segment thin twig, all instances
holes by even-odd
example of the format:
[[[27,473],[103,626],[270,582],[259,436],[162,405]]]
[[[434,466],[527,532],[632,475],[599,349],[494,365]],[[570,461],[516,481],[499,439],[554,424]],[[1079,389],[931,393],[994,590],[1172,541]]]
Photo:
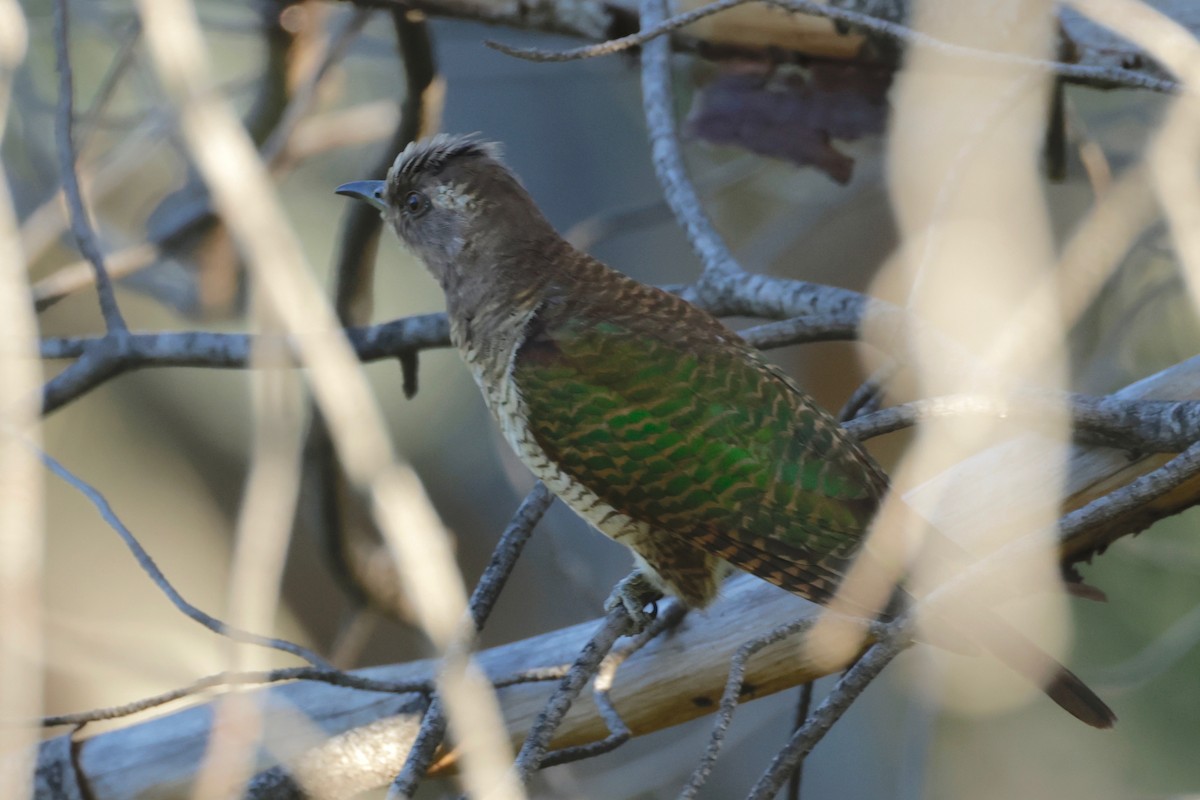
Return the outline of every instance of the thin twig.
[[[1118,67],[1074,64],[1025,57],[1003,52],[983,50],[946,41],[895,22],[834,5],[808,0],[762,0],[767,4],[793,12],[830,19],[892,38],[912,46],[922,47],[975,62],[1036,66],[1062,78],[1105,85],[1147,89],[1165,93],[1176,93],[1184,88],[1177,82]],[[701,19],[756,0],[721,0],[665,19],[655,18],[652,23],[642,15],[642,28],[639,32],[593,45],[558,51],[535,48],[518,48],[488,39],[484,44],[511,56],[536,62],[560,62],[608,55],[641,46]]]
[[[238,686],[252,686],[298,680],[315,681],[356,690],[394,694],[430,694],[434,690],[432,681],[395,682],[374,680],[338,670],[329,670],[310,667],[297,667],[261,671],[216,673],[197,680],[188,685],[122,705],[43,717],[40,722],[42,727],[80,724],[129,716],[153,708],[211,689]]]
[[[677,602],[672,602],[663,609],[647,629],[633,638],[629,644],[615,649],[602,661],[593,681],[593,692],[597,709],[609,732],[604,739],[584,745],[564,748],[546,753],[540,764],[540,769],[589,758],[613,751],[632,738],[632,733],[612,701],[611,692],[619,667],[630,657],[655,638],[679,624],[687,613],[687,607]]]
[[[769,349],[791,345],[835,341],[847,341],[855,339],[858,334],[858,321],[843,318],[823,317],[814,318],[805,316],[760,325],[739,331],[739,335],[753,346],[762,349]]]
[[[1047,415],[1059,414],[1065,409],[1071,416],[1075,440],[1085,443],[1134,449],[1141,453],[1181,452],[1200,438],[1200,400],[1126,400],[1112,395],[1097,397],[1047,390],[1023,389],[1005,398],[988,395],[955,395],[918,400],[873,412],[844,423],[844,427],[857,438],[864,440],[913,426],[922,420],[976,415],[1021,421],[1035,428],[1046,421]]]
[[[43,413],[49,414],[111,379],[128,371],[151,367],[246,368],[254,339],[253,335],[204,332],[169,332],[145,334],[128,334],[120,336],[52,338],[42,340],[41,355],[44,359],[79,358],[77,362],[47,382],[43,390]],[[347,329],[345,333],[361,362],[395,357],[406,350],[449,346],[448,324],[444,313],[415,316],[363,328]],[[291,352],[298,352],[300,346],[294,338],[290,341]]]
[[[56,65],[59,76],[59,95],[56,118],[56,137],[61,177],[71,218],[71,230],[81,254],[91,263],[94,270],[100,307],[108,332],[115,335],[125,333],[128,329],[116,300],[114,290],[106,269],[102,252],[88,217],[79,186],[72,129],[74,119],[73,102],[73,83],[69,52],[68,0],[55,0],[55,31]]]
[[[498,541],[490,560],[474,589],[467,605],[474,632],[481,632],[534,529],[553,500],[553,495],[540,481],[524,499]],[[440,700],[435,697],[425,714],[419,733],[389,791],[390,798],[409,798],[414,795],[445,735],[447,723]],[[545,680],[554,678],[537,677],[533,680]],[[497,688],[503,684],[493,682]]]
[[[866,379],[847,399],[838,413],[837,418],[843,424],[858,417],[878,411],[886,393],[886,387],[900,370],[900,364],[896,361],[890,361]]]
[[[549,699],[533,725],[516,759],[515,768],[521,783],[527,784],[531,776],[540,766],[553,735],[575,699],[587,683],[596,673],[601,663],[617,640],[629,630],[630,620],[624,609],[618,606],[608,613],[601,627],[579,654],[567,675]]]
[[[813,694],[814,682],[810,681],[803,684],[798,697],[794,718],[794,731],[798,731],[806,722],[810,712]],[[803,764],[799,764],[789,778],[787,800],[800,800],[803,771]]]
[[[748,795],[748,800],[769,800],[775,796],[786,782],[792,771],[801,765],[807,755],[888,663],[889,663],[912,642],[904,633],[907,623],[902,621],[891,625],[891,633],[875,643],[838,681],[834,688],[776,756],[766,771]]]
[[[743,273],[706,214],[695,190],[687,176],[680,149],[678,129],[675,121],[670,69],[670,42],[664,38],[656,38],[646,43],[642,53],[642,74],[643,108],[647,123],[654,167],[668,204],[704,266],[699,288],[702,297],[709,294],[705,286]],[[650,28],[661,23],[667,14],[665,4],[660,0],[640,0],[641,26]]]
[[[554,666],[530,668],[493,680],[493,685],[498,688],[524,684],[546,682],[560,680],[565,677],[571,667],[568,663]]]
[[[1061,545],[1071,544],[1073,539],[1108,524],[1164,495],[1200,474],[1200,441],[1159,468],[1145,474],[1127,484],[1064,515],[1058,520],[1053,534]],[[1047,531],[1039,530],[1020,537],[987,557],[958,572],[954,577],[938,587],[923,599],[922,604],[927,610],[952,601],[964,586],[977,586],[997,572],[999,565],[1020,559],[1032,551],[1040,551],[1046,541]]]
[[[1063,516],[1058,524],[1058,537],[1061,542],[1067,542],[1077,535],[1119,518],[1180,486],[1200,474],[1200,442],[1197,442],[1159,468],[1143,475],[1118,489],[1095,499],[1086,505]]]
[[[485,569],[470,598],[468,608],[476,632],[481,632],[534,529],[554,499],[554,495],[539,481],[522,502],[502,534]]]
[[[432,763],[434,755],[444,739],[448,723],[440,696],[435,694],[424,714],[421,725],[400,771],[390,785],[387,795],[387,800],[397,800],[401,798],[412,798],[420,786],[421,782]]]
[[[731,660],[727,681],[713,723],[708,744],[689,780],[678,796],[678,800],[693,800],[707,780],[719,756],[735,711],[740,702],[745,674],[750,658],[765,647],[811,628],[815,623],[816,617],[807,617],[791,621],[741,645]]]
[[[140,566],[176,608],[189,618],[218,634],[240,642],[267,647],[295,655],[324,670],[334,670],[331,665],[315,653],[300,645],[277,638],[258,635],[233,627],[210,615],[191,604],[176,590],[135,536],[118,516],[106,498],[95,488],[74,474],[56,459],[43,451],[37,450],[36,454],[50,471],[78,491],[93,504],[104,520],[121,538],[132,553]]]

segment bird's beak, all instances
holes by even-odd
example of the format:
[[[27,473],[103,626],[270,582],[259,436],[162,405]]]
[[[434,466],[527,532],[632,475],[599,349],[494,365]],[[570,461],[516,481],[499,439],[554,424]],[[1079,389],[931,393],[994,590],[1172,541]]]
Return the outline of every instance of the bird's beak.
[[[387,209],[384,199],[385,182],[376,180],[366,180],[347,183],[336,188],[335,193],[365,201],[381,212]]]

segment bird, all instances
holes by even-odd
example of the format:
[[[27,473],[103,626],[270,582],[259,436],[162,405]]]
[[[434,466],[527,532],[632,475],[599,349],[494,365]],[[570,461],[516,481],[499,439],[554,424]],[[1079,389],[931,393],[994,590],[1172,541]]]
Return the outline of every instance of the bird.
[[[451,335],[510,447],[537,477],[585,521],[634,552],[635,571],[616,587],[608,606],[623,605],[639,628],[647,622],[645,607],[666,593],[691,608],[704,608],[716,598],[723,579],[738,568],[815,603],[829,605],[852,566],[868,562],[863,542],[888,490],[889,478],[869,453],[785,373],[723,323],[674,294],[636,281],[573,247],[560,236],[501,157],[499,146],[472,136],[440,134],[410,144],[397,156],[385,179],[346,183],[334,191],[370,203],[435,278],[445,293]],[[1028,676],[1051,674],[1042,690],[1071,714],[1095,728],[1111,728],[1116,715],[1076,676],[990,611],[978,612],[1005,646],[990,644],[998,658]],[[862,609],[866,614],[893,617],[911,601],[901,586],[886,609]]]

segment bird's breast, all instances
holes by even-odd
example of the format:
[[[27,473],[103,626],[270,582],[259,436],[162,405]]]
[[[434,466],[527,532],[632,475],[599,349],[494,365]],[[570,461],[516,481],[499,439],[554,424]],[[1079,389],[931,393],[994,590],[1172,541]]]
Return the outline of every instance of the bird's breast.
[[[499,425],[504,438],[519,458],[539,480],[574,511],[606,535],[619,541],[640,531],[645,527],[602,500],[597,494],[565,472],[559,463],[549,457],[537,441],[528,423],[528,409],[521,395],[520,388],[513,377],[512,364],[517,348],[513,348],[503,370],[496,370],[487,354],[468,344],[461,351],[489,409]]]

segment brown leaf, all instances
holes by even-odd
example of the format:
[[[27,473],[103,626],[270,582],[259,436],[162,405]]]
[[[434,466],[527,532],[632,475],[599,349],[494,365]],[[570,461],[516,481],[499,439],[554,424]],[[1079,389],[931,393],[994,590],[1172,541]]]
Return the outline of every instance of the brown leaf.
[[[685,128],[689,135],[716,144],[737,146],[759,154],[817,168],[842,185],[849,182],[855,161],[834,146],[834,140],[852,140],[881,133],[886,123],[887,105],[886,94],[893,77],[890,68],[843,64],[822,64],[803,70],[793,67],[771,71],[767,65],[742,63],[731,66],[698,91]]]

